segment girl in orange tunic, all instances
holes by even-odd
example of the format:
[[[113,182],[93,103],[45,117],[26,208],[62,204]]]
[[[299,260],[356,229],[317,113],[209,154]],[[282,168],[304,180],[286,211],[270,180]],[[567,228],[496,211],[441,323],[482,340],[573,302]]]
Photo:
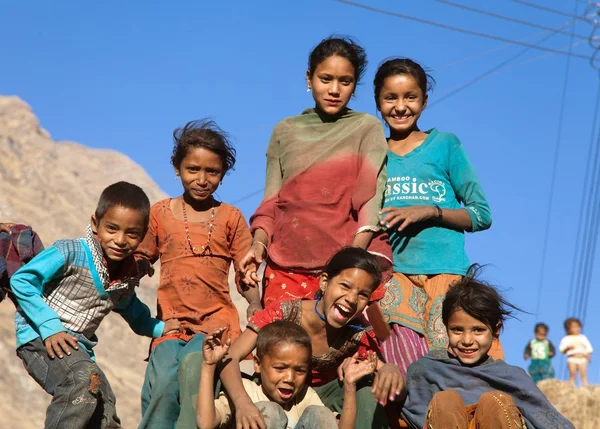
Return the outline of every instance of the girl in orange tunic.
[[[149,230],[138,250],[140,265],[150,271],[150,265],[160,259],[161,271],[158,293],[158,318],[162,320],[176,319],[181,323],[182,332],[153,341],[142,394],[142,421],[139,428],[173,428],[176,421],[178,427],[188,427],[185,416],[190,415],[191,423],[195,428],[195,403],[186,392],[196,392],[199,380],[179,368],[185,368],[185,357],[192,352],[201,350],[204,335],[219,327],[228,326],[232,341],[240,334],[238,311],[231,300],[228,279],[229,270],[232,261],[237,269],[240,258],[249,250],[252,238],[244,217],[237,208],[214,199],[213,195],[226,173],[235,164],[235,151],[228,141],[226,134],[211,121],[189,122],[185,127],[174,131],[175,145],[171,159],[177,178],[181,178],[184,191],[182,196],[157,202],[151,209]],[[242,293],[250,303],[259,299],[258,288],[246,289]]]

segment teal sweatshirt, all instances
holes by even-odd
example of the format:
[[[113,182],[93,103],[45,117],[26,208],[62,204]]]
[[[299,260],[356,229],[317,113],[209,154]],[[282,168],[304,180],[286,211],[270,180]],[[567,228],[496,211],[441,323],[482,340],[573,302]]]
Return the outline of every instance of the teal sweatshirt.
[[[395,207],[400,208],[421,205],[437,205],[443,209],[457,209],[464,207],[471,218],[473,232],[488,229],[491,225],[491,212],[475,172],[460,141],[455,135],[432,129],[423,143],[411,152],[402,157],[388,150],[387,173],[387,183],[383,207]],[[465,275],[470,264],[464,248],[464,232],[437,225],[433,220],[411,225],[400,232],[394,228],[389,231],[392,246],[395,272],[407,274],[454,274]]]

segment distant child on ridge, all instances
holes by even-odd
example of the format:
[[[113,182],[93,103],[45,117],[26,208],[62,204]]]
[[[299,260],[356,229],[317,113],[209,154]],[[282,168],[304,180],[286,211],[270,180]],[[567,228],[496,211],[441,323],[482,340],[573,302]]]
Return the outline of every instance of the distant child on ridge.
[[[577,372],[579,372],[582,386],[588,386],[587,373],[587,366],[591,359],[591,355],[593,351],[591,344],[586,336],[581,334],[582,324],[580,320],[576,318],[567,318],[564,323],[564,327],[567,334],[561,341],[558,349],[567,356],[567,362],[569,373],[570,382],[575,386]]]
[[[53,397],[46,413],[45,429],[84,428],[121,428],[120,421],[116,414],[115,396],[105,375],[96,363],[92,349],[97,343],[96,331],[104,317],[112,310],[122,315],[135,333],[156,338],[179,329],[177,319],[164,323],[151,317],[149,309],[136,297],[135,288],[139,283],[139,275],[132,254],[144,238],[148,225],[150,206],[147,196],[138,186],[125,182],[118,182],[106,188],[101,195],[85,237],[58,241],[38,255],[14,274],[10,282],[18,307],[15,317],[17,340],[17,353],[31,377]]]
[[[543,323],[537,323],[534,328],[535,338],[531,340],[525,348],[524,357],[525,361],[531,358],[531,363],[528,369],[529,373],[535,383],[542,380],[554,378],[555,374],[554,370],[552,366],[551,360],[555,355],[555,349],[552,343],[547,338],[547,336],[549,329],[547,325]]]
[[[161,259],[160,283],[157,294],[158,318],[162,320],[179,320],[182,327],[181,331],[153,342],[142,392],[142,419],[139,429],[158,429],[173,428],[177,422],[177,429],[196,429],[196,397],[200,380],[202,353],[195,353],[197,360],[190,356],[190,352],[201,352],[204,336],[220,327],[228,327],[229,338],[233,341],[241,334],[238,312],[231,299],[228,279],[231,263],[237,269],[241,258],[249,251],[253,239],[240,209],[215,199],[213,195],[235,163],[235,151],[226,134],[212,121],[201,120],[191,122],[173,132],[174,144],[171,160],[177,180],[181,179],[183,194],[179,197],[162,200],[151,206],[149,232],[135,255],[150,274],[152,264]],[[242,289],[238,281],[238,288],[248,301],[251,307],[260,308],[259,288]]]

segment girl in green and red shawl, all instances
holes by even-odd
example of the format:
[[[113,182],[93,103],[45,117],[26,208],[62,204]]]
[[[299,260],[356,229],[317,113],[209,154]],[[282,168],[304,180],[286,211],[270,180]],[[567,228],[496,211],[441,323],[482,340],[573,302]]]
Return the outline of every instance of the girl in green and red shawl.
[[[251,219],[252,247],[240,264],[245,271],[247,283],[257,285],[259,281],[256,271],[261,262],[266,258],[267,264],[263,279],[263,306],[291,299],[312,299],[318,288],[318,277],[331,255],[345,246],[356,246],[381,256],[381,262],[391,261],[391,253],[386,234],[380,234],[378,211],[381,207],[385,184],[385,162],[387,146],[381,123],[373,116],[351,110],[347,106],[366,67],[367,62],[365,50],[350,39],[330,37],[315,46],[309,57],[306,80],[315,102],[315,107],[306,110],[300,115],[286,118],[275,126],[267,151],[267,171],[264,199]],[[249,316],[260,309],[254,306],[248,310]],[[382,293],[376,292],[372,299],[381,298]]]

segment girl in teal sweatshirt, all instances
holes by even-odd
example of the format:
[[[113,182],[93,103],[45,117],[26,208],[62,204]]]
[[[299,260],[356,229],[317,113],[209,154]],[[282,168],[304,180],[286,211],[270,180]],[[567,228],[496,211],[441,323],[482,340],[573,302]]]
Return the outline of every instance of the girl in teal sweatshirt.
[[[381,304],[392,329],[392,337],[382,345],[387,362],[395,362],[403,370],[413,361],[425,354],[428,348],[447,348],[448,338],[441,317],[442,302],[449,287],[464,276],[471,264],[464,250],[464,233],[485,230],[491,226],[491,216],[489,207],[474,170],[459,139],[455,135],[433,129],[421,132],[418,121],[427,104],[432,79],[419,64],[409,59],[396,58],[385,61],[378,69],[374,81],[376,105],[390,130],[388,141],[387,182],[380,224],[387,228],[392,245],[394,265],[394,276],[386,286],[386,295]],[[497,342],[491,353],[499,358],[501,351]]]

